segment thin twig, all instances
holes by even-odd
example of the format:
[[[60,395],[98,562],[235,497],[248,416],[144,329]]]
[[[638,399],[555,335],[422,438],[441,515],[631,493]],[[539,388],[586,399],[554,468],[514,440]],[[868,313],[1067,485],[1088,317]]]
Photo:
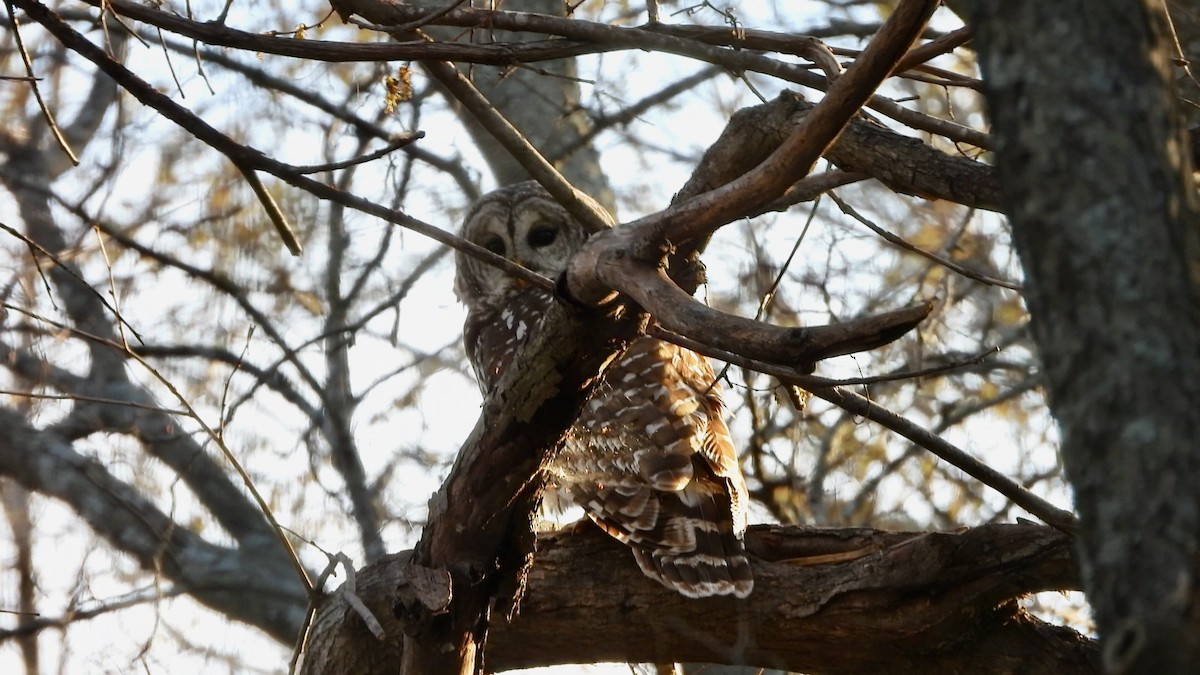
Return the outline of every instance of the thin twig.
[[[429,14],[414,20],[408,23],[393,27],[389,27],[389,29],[401,32],[416,30],[422,28],[435,22],[458,8],[466,2],[466,0],[453,0],[442,8],[432,10]]]
[[[172,382],[137,353],[114,341],[5,303],[4,307],[88,341],[109,347],[123,354],[140,365],[165,387],[184,408],[182,415],[196,422],[208,438],[212,440],[232,467],[256,502],[276,535],[306,591],[310,593],[314,585],[269,505],[255,485],[252,478],[218,433],[207,423]]]
[[[294,256],[299,256],[302,251],[301,245],[286,216],[282,211],[266,187],[258,177],[253,168],[235,160],[235,165],[243,175],[260,202],[289,252]]]
[[[107,271],[109,290],[112,300],[111,310],[116,318],[116,323],[121,341],[125,349],[129,350],[129,344],[124,327],[126,323],[120,311],[120,304],[111,259],[106,248],[99,228],[93,226],[92,230],[96,237],[97,243]]]
[[[1073,534],[1078,522],[1074,515],[1053,505],[939,436],[917,425],[906,418],[840,386],[814,385],[819,381],[833,381],[804,374],[791,369],[747,358],[735,353],[718,349],[657,329],[652,329],[651,334],[709,356],[776,377],[782,382],[802,387],[816,396],[832,403],[854,414],[873,421],[901,435],[994,489],[1046,523],[1068,534]]]
[[[561,150],[557,159],[565,158],[578,149],[591,143],[597,135],[611,127],[628,124],[652,108],[665,103],[682,93],[689,91],[701,83],[720,74],[723,70],[717,66],[708,66],[641,99],[613,114],[594,116],[590,128],[583,134]]]
[[[55,120],[53,115],[43,99],[38,84],[39,78],[35,76],[31,59],[24,45],[19,24],[16,17],[11,0],[5,0],[5,5],[12,28],[17,48],[27,72],[28,81],[40,109],[56,141],[74,166],[79,166],[80,162]]]
[[[159,44],[162,50],[169,72],[179,94],[181,99],[185,99],[186,95],[179,80],[176,72],[174,68],[172,59],[165,43],[165,39],[160,27],[157,31]]]
[[[137,403],[137,402],[76,394],[48,394],[4,389],[0,389],[0,394],[17,397],[44,400],[84,401],[107,405],[140,409],[173,415],[186,415],[186,411],[179,409],[172,409],[154,405]],[[6,302],[3,306],[7,309],[11,307]]]
[[[344,160],[316,165],[301,165],[295,166],[296,171],[303,174],[311,174],[344,169],[366,163],[385,156],[418,140],[425,136],[425,132],[420,131],[397,135],[383,147],[373,152]]]
[[[961,275],[984,284],[1001,287],[1021,292],[1022,286],[1016,283],[975,272],[949,259],[913,245],[897,235],[883,228],[864,216],[838,196],[835,191],[829,191],[830,197],[846,215],[850,216],[887,241],[897,247],[928,259]]]
[[[12,629],[0,629],[0,643],[8,639],[37,633],[47,628],[64,629],[74,623],[95,618],[108,613],[125,609],[149,602],[158,602],[165,598],[178,597],[190,591],[182,586],[174,586],[165,590],[156,586],[148,592],[127,594],[114,600],[99,603],[94,607],[84,609],[72,608],[65,614],[59,617],[42,617],[23,623]]]
[[[896,72],[902,72],[916,67],[925,63],[935,57],[949,52],[971,40],[973,36],[973,30],[969,27],[964,27],[951,32],[910,50],[898,63]]]
[[[866,398],[841,388],[809,390],[816,396],[837,405],[850,412],[879,423],[924,448],[1007,497],[1014,503],[1041,519],[1049,525],[1067,534],[1075,534],[1078,524],[1077,518],[1071,513],[1055,506],[939,436],[930,432],[898,414],[882,407]]]
[[[4,223],[0,223],[0,229],[25,243],[32,253],[39,253],[45,256],[59,268],[72,277],[84,288],[88,289],[114,317],[120,326],[122,332],[127,329],[131,332],[138,342],[143,342],[142,336],[132,325],[126,322],[117,310],[104,296],[85,280],[73,266],[69,265],[58,256],[27,236]],[[47,281],[43,278],[48,296],[53,301],[54,296]],[[35,258],[34,262],[40,273],[41,265]]]

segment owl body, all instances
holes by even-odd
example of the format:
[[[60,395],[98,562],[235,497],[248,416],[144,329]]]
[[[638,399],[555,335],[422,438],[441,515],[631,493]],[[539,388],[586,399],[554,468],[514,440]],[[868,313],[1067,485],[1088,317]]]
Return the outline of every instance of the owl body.
[[[566,437],[564,448],[547,469],[547,486],[571,504],[578,505],[601,528],[630,547],[644,574],[687,596],[734,595],[745,598],[754,586],[741,538],[746,524],[746,487],[723,415],[723,409],[712,368],[701,354],[643,335],[610,367]],[[456,291],[469,309],[464,331],[465,347],[485,396],[530,337],[554,299],[547,292],[519,281],[500,270],[460,253],[457,257]],[[586,232],[537,183],[522,183],[487,194],[468,211],[462,237],[553,279],[563,270],[570,255],[586,240]]]

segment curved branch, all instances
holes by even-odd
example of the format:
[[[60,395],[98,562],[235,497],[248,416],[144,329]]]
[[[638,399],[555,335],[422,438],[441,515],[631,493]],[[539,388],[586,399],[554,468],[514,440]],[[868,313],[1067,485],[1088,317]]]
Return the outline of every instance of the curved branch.
[[[570,262],[563,278],[572,297],[583,304],[598,304],[611,298],[613,289],[629,294],[669,330],[764,361],[801,367],[826,357],[869,349],[891,341],[916,325],[933,308],[927,304],[870,319],[870,325],[827,327],[819,329],[782,329],[718,312],[698,302],[672,282],[658,264],[665,257],[662,242],[678,243],[703,240],[721,226],[746,213],[760,210],[785,193],[796,181],[804,176],[898,61],[938,4],[930,0],[909,0],[900,5],[879,34],[831,88],[824,100],[793,129],[783,143],[753,169],[704,193],[678,201],[664,211],[592,237]]]
[[[702,343],[756,360],[786,365],[802,372],[811,372],[816,361],[836,356],[870,350],[890,343],[919,324],[932,311],[933,302],[920,303],[906,308],[831,325],[803,327],[781,327],[723,312],[704,305],[685,292],[668,277],[665,270],[626,259],[615,264],[611,261],[598,261],[596,269],[600,278],[625,292],[650,313],[661,326]]]
[[[793,183],[808,174],[817,160],[890,73],[940,3],[933,0],[906,0],[899,5],[884,27],[853,64],[830,87],[822,101],[801,122],[775,151],[751,171],[728,183],[705,194],[674,204],[666,211],[630,224],[631,227],[644,227],[652,240],[678,242],[709,235],[721,225],[764,206],[780,196]]]

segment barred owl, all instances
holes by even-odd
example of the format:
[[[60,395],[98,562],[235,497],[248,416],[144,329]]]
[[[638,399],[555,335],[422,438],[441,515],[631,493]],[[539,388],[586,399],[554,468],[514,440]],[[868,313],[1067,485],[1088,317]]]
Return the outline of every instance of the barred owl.
[[[746,525],[746,487],[725,421],[712,367],[702,355],[644,335],[634,340],[624,355],[611,366],[567,436],[563,450],[547,470],[547,500],[577,505],[604,531],[628,545],[645,575],[686,596],[750,595],[753,581],[741,538]],[[461,236],[547,277],[556,278],[588,235],[536,182],[526,182],[489,193],[469,208]],[[455,290],[469,310],[464,329],[465,348],[485,396],[528,339],[553,300],[549,293],[524,283],[487,264],[459,252]]]

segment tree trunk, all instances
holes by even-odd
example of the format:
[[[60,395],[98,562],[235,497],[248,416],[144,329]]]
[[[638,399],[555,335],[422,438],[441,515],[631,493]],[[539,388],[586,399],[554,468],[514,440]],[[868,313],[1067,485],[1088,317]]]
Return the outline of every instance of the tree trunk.
[[[1027,279],[1026,296],[1047,376],[1052,410],[1062,430],[1064,460],[1082,519],[1080,543],[1087,593],[1096,613],[1106,668],[1113,672],[1165,673],[1200,672],[1200,613],[1196,609],[1200,523],[1200,418],[1195,411],[1200,392],[1200,259],[1189,162],[1170,85],[1172,75],[1165,18],[1160,3],[1024,0],[970,5],[997,140],[997,155],[1004,200]]]

